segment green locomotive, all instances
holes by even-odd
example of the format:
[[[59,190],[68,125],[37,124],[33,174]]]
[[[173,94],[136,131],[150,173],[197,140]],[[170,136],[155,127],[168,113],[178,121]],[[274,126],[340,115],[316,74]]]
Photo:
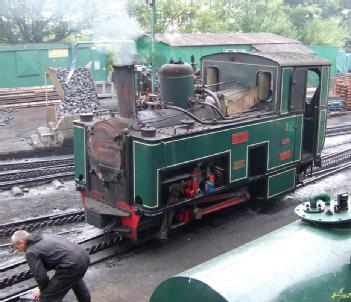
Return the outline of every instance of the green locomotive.
[[[91,117],[88,113],[74,123],[75,174],[77,189],[81,191],[86,213],[87,222],[101,228],[109,228],[136,242],[159,235],[216,211],[244,202],[257,201],[263,202],[294,189],[301,174],[305,173],[314,163],[318,163],[324,143],[327,112],[327,100],[330,63],[310,54],[280,53],[252,53],[229,52],[204,56],[201,61],[201,78],[194,83],[194,73],[191,66],[180,61],[164,65],[159,69],[160,85],[160,96],[152,96],[145,100],[136,100],[136,89],[133,66],[115,66],[119,113],[108,116]],[[311,98],[306,99],[307,81],[311,74],[319,83]]]

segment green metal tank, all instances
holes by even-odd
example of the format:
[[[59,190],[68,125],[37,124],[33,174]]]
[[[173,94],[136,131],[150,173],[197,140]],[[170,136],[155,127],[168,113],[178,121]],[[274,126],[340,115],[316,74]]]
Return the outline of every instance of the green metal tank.
[[[310,224],[302,221],[298,221],[206,262],[178,275],[166,280],[155,289],[150,300],[152,302],[194,302],[199,301],[206,302],[249,301],[309,302],[344,301],[351,300],[351,268],[350,264],[351,244],[351,229],[349,225],[340,227],[335,225],[321,226]]]
[[[192,66],[183,62],[179,61],[180,62],[167,64],[162,65],[158,71],[160,80],[160,94],[162,102],[171,102],[175,105],[184,108],[188,107],[188,102],[189,98],[194,96],[194,72]]]

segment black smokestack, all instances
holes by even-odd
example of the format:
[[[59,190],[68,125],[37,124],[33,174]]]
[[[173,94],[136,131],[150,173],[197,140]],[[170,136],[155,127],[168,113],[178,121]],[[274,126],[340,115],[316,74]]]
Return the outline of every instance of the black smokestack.
[[[118,103],[119,113],[120,117],[125,118],[131,118],[135,117],[135,92],[134,69],[134,65],[114,65],[115,81],[115,85],[117,92]]]

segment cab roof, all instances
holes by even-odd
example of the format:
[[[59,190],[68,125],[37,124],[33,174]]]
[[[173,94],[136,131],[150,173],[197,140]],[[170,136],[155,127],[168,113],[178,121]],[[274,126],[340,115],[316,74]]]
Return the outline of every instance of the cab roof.
[[[257,63],[266,62],[267,65],[271,65],[272,61],[276,65],[283,66],[281,67],[290,66],[316,66],[325,65],[329,66],[332,64],[330,62],[315,55],[311,53],[304,53],[282,52],[222,52],[204,56],[200,60],[211,60],[222,59],[230,61],[246,62]]]
[[[301,53],[281,52],[251,52],[251,54],[265,58],[269,59],[277,63],[281,66],[295,66],[326,65],[332,65],[329,61],[324,59],[317,56],[312,53]]]

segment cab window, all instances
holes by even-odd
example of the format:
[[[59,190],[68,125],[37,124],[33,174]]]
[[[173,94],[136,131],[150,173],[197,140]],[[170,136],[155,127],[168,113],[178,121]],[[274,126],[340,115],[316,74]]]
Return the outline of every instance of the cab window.
[[[268,101],[271,97],[271,83],[272,79],[271,74],[270,72],[259,72],[257,76],[258,97],[258,100],[261,101]]]
[[[219,87],[218,88],[219,76],[219,70],[217,67],[213,67],[209,66],[211,67],[207,67],[205,71],[205,83],[211,91],[218,91]]]
[[[291,84],[290,105],[289,104],[290,110],[291,111],[300,111],[304,110],[305,99],[306,95],[307,70],[307,69],[300,68],[296,68],[294,71]]]

